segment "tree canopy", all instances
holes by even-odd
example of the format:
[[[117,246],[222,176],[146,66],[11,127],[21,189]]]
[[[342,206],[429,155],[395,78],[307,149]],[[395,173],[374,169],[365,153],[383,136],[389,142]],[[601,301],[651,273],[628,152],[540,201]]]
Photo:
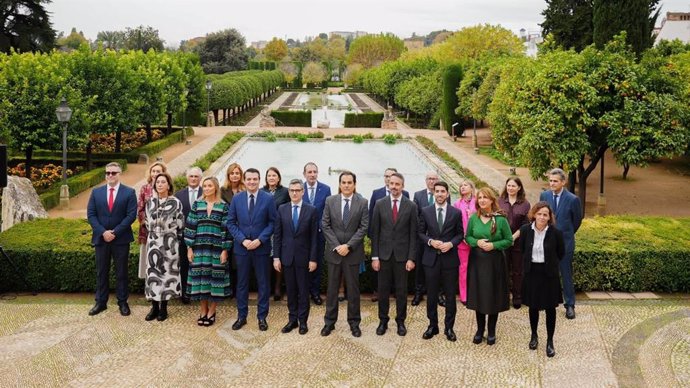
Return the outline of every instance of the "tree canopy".
[[[56,34],[49,19],[48,13],[44,8],[44,4],[50,3],[50,0],[0,0],[0,52],[8,53],[13,49],[19,52],[30,52],[37,51],[46,52],[50,50],[55,46]]]
[[[572,48],[579,52],[589,45],[593,42],[593,9],[592,0],[546,0],[547,6],[542,12],[545,21],[541,24],[543,36],[552,35],[556,45],[566,49]]]
[[[246,42],[244,37],[235,29],[227,29],[214,33],[208,34],[205,40],[196,46],[194,50],[199,56],[202,67],[207,74],[220,74],[232,71],[245,70],[247,67],[248,58],[245,50]]]

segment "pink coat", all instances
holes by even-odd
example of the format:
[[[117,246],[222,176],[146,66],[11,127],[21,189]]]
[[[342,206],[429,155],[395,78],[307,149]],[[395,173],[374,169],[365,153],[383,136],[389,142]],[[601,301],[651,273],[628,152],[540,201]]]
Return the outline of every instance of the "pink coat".
[[[461,198],[456,201],[453,206],[461,211],[463,226],[463,230],[466,236],[467,227],[470,216],[474,213],[476,213],[476,197],[473,196],[469,202]],[[469,247],[464,240],[459,247],[468,248]]]

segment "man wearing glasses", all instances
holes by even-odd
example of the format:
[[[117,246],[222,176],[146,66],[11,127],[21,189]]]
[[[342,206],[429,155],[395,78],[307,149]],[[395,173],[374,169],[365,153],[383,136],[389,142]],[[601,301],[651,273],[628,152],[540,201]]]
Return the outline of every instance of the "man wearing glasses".
[[[121,165],[115,161],[107,164],[105,170],[106,185],[98,187],[92,191],[87,208],[87,218],[93,232],[91,244],[95,247],[96,269],[97,273],[95,305],[89,312],[92,317],[107,309],[107,303],[109,296],[109,280],[111,259],[115,261],[116,281],[116,294],[121,315],[127,316],[131,313],[127,302],[128,296],[128,262],[130,243],[134,240],[131,225],[135,221],[137,213],[137,202],[135,190],[120,183]]]

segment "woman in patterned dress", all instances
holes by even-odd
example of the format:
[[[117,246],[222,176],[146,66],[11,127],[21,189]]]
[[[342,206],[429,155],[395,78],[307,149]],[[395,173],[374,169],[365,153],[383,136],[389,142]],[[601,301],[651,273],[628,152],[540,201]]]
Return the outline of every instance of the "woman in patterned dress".
[[[226,228],[228,213],[228,204],[221,199],[218,179],[214,177],[206,177],[202,183],[202,198],[194,202],[187,219],[184,236],[188,248],[187,255],[190,264],[187,287],[187,294],[191,300],[200,300],[200,314],[196,324],[200,326],[210,326],[215,323],[217,304],[231,294],[229,274],[227,268],[228,253],[231,247],[231,237]]]
[[[238,163],[234,162],[227,167],[225,181],[220,190],[221,197],[229,206],[235,194],[247,190],[244,181],[242,168]],[[228,269],[232,286],[230,297],[232,299],[236,293],[237,277],[237,267],[233,252],[229,250]]]
[[[167,304],[170,299],[181,294],[179,261],[180,259],[179,244],[184,228],[184,219],[181,202],[173,195],[173,188],[172,179],[168,173],[162,173],[157,175],[154,181],[155,193],[147,202],[145,211],[148,234],[146,246],[147,250],[147,263],[145,289],[145,296],[152,304],[150,312],[146,315],[145,320],[150,321],[154,319],[164,321],[168,318]]]
[[[148,234],[145,221],[146,216],[145,211],[148,200],[152,197],[154,192],[153,181],[157,175],[162,173],[167,172],[167,166],[162,162],[157,161],[149,166],[145,177],[147,181],[140,189],[139,191],[137,203],[137,216],[140,226],[137,240],[140,245],[140,257],[138,271],[138,277],[141,279],[146,279],[147,259],[147,254],[146,250]]]

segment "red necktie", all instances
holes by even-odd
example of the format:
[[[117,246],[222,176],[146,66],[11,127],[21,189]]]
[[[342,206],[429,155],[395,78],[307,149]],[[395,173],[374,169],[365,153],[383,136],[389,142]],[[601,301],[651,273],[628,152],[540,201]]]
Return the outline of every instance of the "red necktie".
[[[114,188],[109,188],[110,192],[108,200],[108,207],[110,212],[112,212],[114,201]]]
[[[392,211],[393,215],[393,221],[396,222],[397,220],[398,212],[397,199],[394,199],[393,202],[393,207]]]

